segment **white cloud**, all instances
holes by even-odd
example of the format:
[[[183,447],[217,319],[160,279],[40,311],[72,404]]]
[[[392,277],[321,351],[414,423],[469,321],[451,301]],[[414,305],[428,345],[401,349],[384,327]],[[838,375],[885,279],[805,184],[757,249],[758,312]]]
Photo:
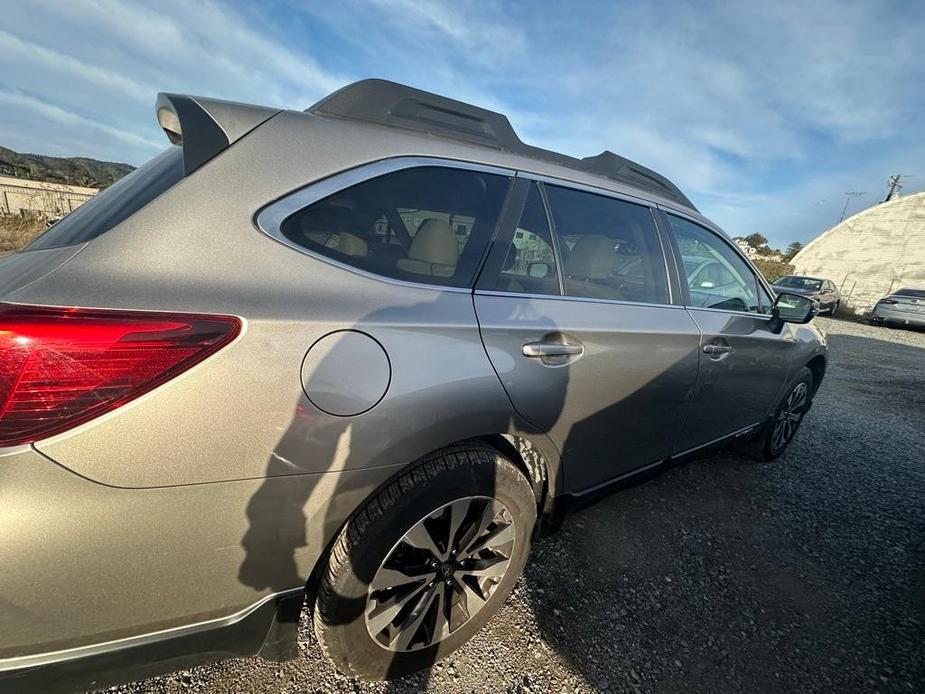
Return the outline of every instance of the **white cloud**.
[[[88,63],[76,56],[68,55],[20,38],[0,29],[0,52],[4,57],[4,62],[21,64],[26,63],[35,68],[82,82],[88,82],[107,91],[114,96],[122,95],[137,99],[149,99],[152,91],[150,86],[142,84],[128,76],[109,68]]]
[[[925,31],[925,4],[900,8],[877,0],[749,3],[506,3],[497,1],[347,0],[331,4],[290,0],[272,7],[164,0],[153,5],[134,0],[82,0],[66,3],[37,0],[5,6],[0,41],[0,87],[81,117],[85,126],[72,125],[73,154],[84,142],[109,151],[124,144],[124,158],[136,163],[150,155],[147,146],[121,138],[108,144],[83,134],[113,128],[146,141],[159,138],[152,116],[155,91],[177,91],[301,109],[352,79],[379,75],[506,113],[525,141],[582,157],[611,149],[675,179],[704,212],[734,233],[761,232],[780,245],[812,236],[836,219],[845,189],[883,187],[887,174],[922,170],[921,132],[925,131],[925,66],[919,46]],[[24,114],[32,107],[22,102],[15,113],[0,114],[7,146],[36,140]],[[40,123],[54,123],[54,147],[68,146],[64,120],[45,115]]]
[[[0,79],[10,93],[33,95],[37,103],[27,105],[32,109],[56,107],[81,119],[82,127],[111,128],[125,145],[122,158],[137,164],[151,157],[149,143],[162,137],[152,115],[157,91],[177,91],[302,109],[347,81],[322,68],[308,52],[288,49],[271,24],[265,24],[257,14],[247,16],[233,9],[210,2],[194,3],[165,0],[154,6],[138,2],[92,0],[64,3],[36,0],[28,5],[14,4],[4,12],[4,28],[0,33]],[[80,150],[83,138],[75,120],[71,153],[93,156],[94,152]],[[33,140],[15,131],[4,137],[4,145],[16,148],[18,141]],[[65,124],[58,112],[57,126]]]
[[[138,135],[134,133],[100,123],[41,100],[35,97],[20,93],[0,89],[0,102],[5,108],[26,110],[42,118],[82,130],[93,130],[120,141],[132,147],[139,147],[147,149],[150,155],[164,148],[163,142]]]

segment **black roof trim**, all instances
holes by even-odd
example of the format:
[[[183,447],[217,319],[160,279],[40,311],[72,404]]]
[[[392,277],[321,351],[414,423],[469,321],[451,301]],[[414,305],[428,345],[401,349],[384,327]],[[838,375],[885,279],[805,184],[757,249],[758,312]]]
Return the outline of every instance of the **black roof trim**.
[[[690,200],[668,179],[652,170],[609,151],[590,157],[579,159],[526,144],[521,141],[505,115],[442,96],[385,80],[367,79],[348,85],[324,98],[306,110],[315,114],[338,117],[424,132],[441,137],[447,137],[565,166],[577,170],[608,178],[665,197],[696,211]]]

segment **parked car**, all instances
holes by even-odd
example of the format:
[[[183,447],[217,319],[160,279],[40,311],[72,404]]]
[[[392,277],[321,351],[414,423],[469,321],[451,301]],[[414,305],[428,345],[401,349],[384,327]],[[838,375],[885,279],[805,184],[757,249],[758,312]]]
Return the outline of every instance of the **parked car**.
[[[534,535],[552,530],[567,509],[718,443],[739,440],[764,461],[779,456],[796,432],[826,372],[827,348],[807,296],[773,292],[736,246],[665,177],[610,152],[580,160],[522,144],[503,115],[392,83],[370,80],[344,88],[302,113],[179,95],[159,95],[156,116],[174,146],[80,207],[16,254],[0,259],[0,488],[0,690],[27,691],[96,687],[234,655],[297,658],[297,625],[305,601],[321,647],[341,671],[368,679],[387,679],[427,667],[465,642],[495,613],[520,575]],[[731,281],[702,278],[706,266]]]
[[[925,289],[902,288],[878,301],[873,310],[871,320],[873,324],[925,327]]]
[[[818,313],[828,312],[830,316],[835,314],[839,307],[842,298],[840,292],[834,283],[828,279],[822,278],[792,275],[788,275],[777,279],[772,283],[772,287],[776,293],[786,292],[808,296],[818,303]]]

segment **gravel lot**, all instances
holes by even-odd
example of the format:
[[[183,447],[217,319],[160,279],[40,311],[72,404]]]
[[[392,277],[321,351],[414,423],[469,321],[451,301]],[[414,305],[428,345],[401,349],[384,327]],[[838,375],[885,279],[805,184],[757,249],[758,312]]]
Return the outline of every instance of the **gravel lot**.
[[[925,335],[820,318],[818,322],[828,334],[833,362],[813,409],[786,455],[776,464],[756,464],[731,451],[710,454],[606,499],[569,519],[560,534],[536,544],[525,576],[498,615],[472,642],[428,673],[390,684],[366,685],[339,675],[320,657],[310,633],[305,629],[302,659],[280,665],[253,659],[234,660],[124,687],[131,692],[404,692],[649,691],[706,692],[729,691],[925,691]]]

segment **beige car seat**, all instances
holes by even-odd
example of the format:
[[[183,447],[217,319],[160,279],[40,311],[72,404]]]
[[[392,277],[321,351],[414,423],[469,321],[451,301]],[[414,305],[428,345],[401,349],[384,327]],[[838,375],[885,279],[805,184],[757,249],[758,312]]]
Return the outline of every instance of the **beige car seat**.
[[[451,277],[455,272],[458,259],[458,248],[456,234],[445,220],[431,218],[423,222],[412,240],[407,258],[397,260],[397,267],[402,271],[423,276],[440,277]]]
[[[564,263],[567,290],[570,295],[607,299],[623,299],[622,293],[604,283],[609,279],[615,265],[615,240],[602,235],[590,234],[580,238],[572,249],[570,254]]]

